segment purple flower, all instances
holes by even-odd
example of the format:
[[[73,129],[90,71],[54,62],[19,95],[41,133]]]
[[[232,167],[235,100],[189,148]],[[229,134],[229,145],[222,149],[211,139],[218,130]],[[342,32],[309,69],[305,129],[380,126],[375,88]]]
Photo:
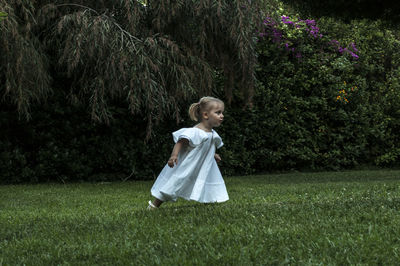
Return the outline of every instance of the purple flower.
[[[347,50],[347,52],[349,52],[351,56],[355,59],[358,59],[360,57],[358,55],[351,51]]]
[[[287,24],[294,25],[294,22],[289,20],[289,17],[285,16],[283,16],[282,15],[281,20],[284,24]]]
[[[316,38],[322,38],[324,35],[320,33],[320,29],[317,26],[315,20],[308,19],[304,20],[298,19],[292,22],[288,16],[281,16],[281,21],[277,21],[271,17],[266,17],[263,21],[264,26],[262,30],[257,32],[260,39],[266,37],[271,41],[287,51],[292,54],[296,58],[301,58],[302,54],[297,49],[301,44],[302,42],[298,43],[295,37],[291,37],[286,31],[285,29],[281,30],[281,26],[282,24],[295,26],[294,27],[304,33],[307,32],[310,37]],[[332,45],[337,52],[341,54],[345,53],[349,53],[353,59],[357,59],[360,57],[356,54],[358,51],[354,42],[350,43],[347,48],[342,47],[338,40],[332,39],[328,44]],[[295,38],[294,42],[292,45],[293,38]]]
[[[278,22],[274,21],[271,17],[267,17],[263,20],[263,24],[266,26],[271,27],[275,27],[277,23]]]
[[[307,19],[306,22],[307,24],[311,25],[315,25],[315,20],[311,20]]]
[[[358,52],[358,49],[356,47],[354,42],[353,41],[350,45],[352,48],[354,52]]]

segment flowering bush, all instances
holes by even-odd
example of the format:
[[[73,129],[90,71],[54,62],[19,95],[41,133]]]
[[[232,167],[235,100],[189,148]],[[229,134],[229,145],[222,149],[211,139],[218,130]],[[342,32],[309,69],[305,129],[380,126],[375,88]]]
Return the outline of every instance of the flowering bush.
[[[255,160],[255,165],[265,170],[274,169],[310,168],[315,169],[333,169],[350,168],[362,164],[395,164],[398,157],[399,135],[400,115],[393,115],[394,102],[400,100],[399,96],[393,97],[398,88],[398,79],[395,73],[399,69],[400,61],[396,52],[400,47],[395,31],[387,29],[381,21],[355,20],[348,24],[331,18],[322,18],[318,21],[311,19],[301,19],[286,15],[284,9],[278,14],[270,15],[264,19],[263,26],[258,33],[259,65],[258,79],[261,82],[257,97],[257,118],[263,123],[261,128],[253,128],[252,132],[260,132],[257,137],[265,139],[261,143],[254,138],[252,142],[262,145],[251,149],[262,152]]]
[[[297,58],[301,58],[302,56],[301,50],[305,50],[303,46],[307,43],[313,42],[323,51],[332,48],[340,54],[349,54],[353,59],[357,60],[360,57],[357,55],[358,51],[355,43],[351,42],[347,47],[342,47],[338,40],[333,39],[328,41],[329,38],[320,33],[320,29],[317,25],[315,20],[311,19],[297,19],[299,18],[292,19],[288,16],[282,15],[280,21],[276,21],[273,17],[266,17],[263,22],[263,27],[258,32],[259,41],[265,39],[274,43],[283,48],[288,52],[292,53]],[[320,43],[317,44],[318,39],[320,39]]]
[[[343,87],[339,90],[338,94],[336,97],[336,101],[344,103],[344,104],[349,103],[348,97],[349,98],[350,98],[352,93],[356,90],[357,90],[357,86],[352,86],[352,87],[348,89],[348,87],[346,81],[343,82]]]

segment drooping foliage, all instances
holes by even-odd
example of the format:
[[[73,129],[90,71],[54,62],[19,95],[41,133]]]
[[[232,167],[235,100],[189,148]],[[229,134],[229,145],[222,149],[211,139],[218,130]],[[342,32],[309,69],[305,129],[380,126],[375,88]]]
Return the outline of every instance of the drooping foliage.
[[[29,1],[11,1],[0,0],[0,9],[7,13],[8,17],[0,23],[0,82],[1,86],[0,91],[1,100],[16,106],[19,112],[29,117],[29,109],[33,102],[37,102],[40,99],[45,99],[50,90],[50,83],[51,78],[48,71],[48,60],[42,44],[34,32],[35,17],[33,12],[34,8],[33,3]]]
[[[87,105],[93,120],[107,122],[113,116],[110,106],[115,102],[125,102],[131,113],[144,115],[148,122],[149,130],[154,121],[158,121],[166,115],[174,114],[179,120],[179,105],[184,101],[206,94],[210,94],[214,86],[214,76],[215,70],[223,74],[226,81],[225,93],[228,100],[232,100],[232,90],[236,87],[242,89],[243,100],[248,103],[251,99],[254,82],[255,57],[254,30],[259,14],[256,1],[238,0],[144,1],[130,0],[108,1],[90,1],[68,0],[48,1],[0,0],[0,8],[10,15],[0,26],[1,41],[0,46],[0,78],[5,85],[0,91],[3,103],[16,107],[20,113],[29,116],[29,109],[35,101],[46,100],[47,95],[62,92],[70,103]]]
[[[7,18],[7,13],[6,13],[2,11],[0,11],[0,20],[1,22],[4,18],[5,19],[6,16]]]

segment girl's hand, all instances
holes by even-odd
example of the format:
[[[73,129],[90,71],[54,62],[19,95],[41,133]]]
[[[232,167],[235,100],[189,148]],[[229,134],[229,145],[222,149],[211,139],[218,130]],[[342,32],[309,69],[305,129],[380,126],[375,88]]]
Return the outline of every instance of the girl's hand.
[[[214,157],[218,164],[221,160],[221,158],[219,154],[215,154]]]
[[[172,168],[178,163],[178,157],[174,155],[171,155],[171,156],[168,161],[168,166]]]

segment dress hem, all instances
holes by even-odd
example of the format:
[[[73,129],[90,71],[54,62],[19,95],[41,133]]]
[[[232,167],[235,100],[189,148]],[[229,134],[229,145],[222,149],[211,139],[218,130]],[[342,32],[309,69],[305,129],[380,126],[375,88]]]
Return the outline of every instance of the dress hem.
[[[229,197],[226,199],[210,201],[201,201],[194,199],[181,196],[171,197],[169,198],[171,199],[165,199],[165,198],[162,193],[157,193],[151,192],[151,195],[156,198],[164,202],[176,202],[178,198],[180,198],[189,201],[194,201],[200,203],[221,203],[225,202],[229,200]]]

